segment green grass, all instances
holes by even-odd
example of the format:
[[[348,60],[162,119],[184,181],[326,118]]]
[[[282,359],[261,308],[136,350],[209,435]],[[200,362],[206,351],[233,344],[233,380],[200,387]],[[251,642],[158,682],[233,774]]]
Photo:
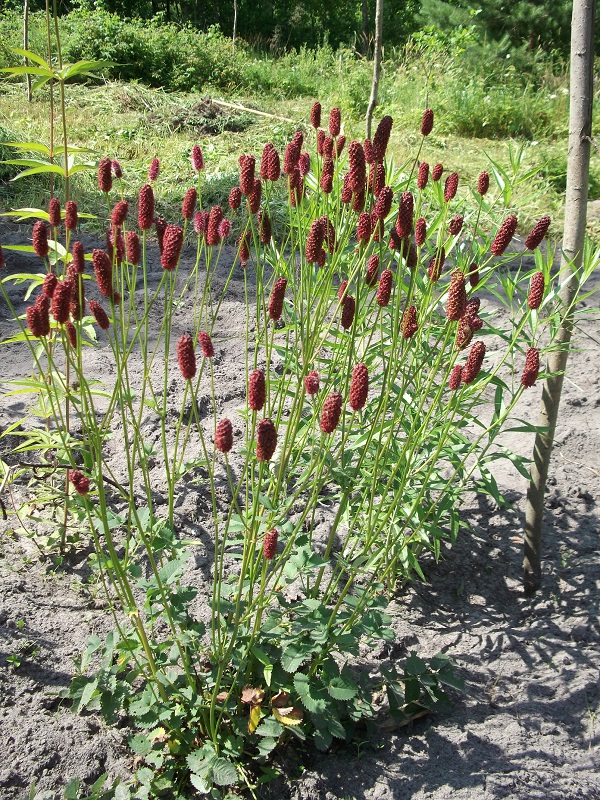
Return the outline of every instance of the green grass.
[[[179,36],[179,59],[189,60],[192,77],[212,59],[206,81],[197,83],[198,91],[169,91],[136,81],[109,80],[102,84],[75,84],[68,86],[68,128],[72,144],[89,148],[92,162],[106,154],[120,159],[127,171],[128,187],[142,185],[150,158],[160,156],[162,167],[160,213],[169,216],[178,207],[185,189],[193,181],[188,155],[194,142],[203,145],[206,165],[204,203],[225,203],[229,189],[237,181],[237,158],[242,151],[258,154],[267,140],[282,149],[298,125],[308,131],[311,104],[319,98],[325,110],[334,105],[341,106],[347,138],[364,138],[364,115],[369,92],[372,65],[348,49],[335,52],[328,47],[289,53],[279,58],[258,53],[242,43],[233,54],[230,41],[217,32],[201,33],[189,30]],[[568,89],[563,69],[542,55],[514,51],[505,54],[501,46],[472,41],[467,35],[458,42],[429,34],[418,37],[406,48],[386,54],[376,119],[388,112],[395,121],[390,151],[397,166],[404,164],[417,143],[422,110],[427,103],[436,111],[434,133],[427,139],[421,157],[460,173],[462,190],[473,185],[480,170],[489,167],[489,158],[507,165],[511,149],[523,148],[523,167],[537,170],[517,200],[524,228],[542,213],[551,213],[559,230],[566,169]],[[126,44],[138,46],[132,34],[141,31],[139,23],[122,22],[105,14],[63,17],[65,59],[88,56],[127,57]],[[0,157],[6,158],[10,151],[3,143],[10,139],[49,142],[48,92],[42,89],[28,105],[22,84],[6,81],[0,84]],[[11,167],[0,167],[0,203],[5,207],[43,204],[48,197],[48,182],[40,179],[10,182]],[[146,32],[154,51],[139,69],[168,56],[171,64],[168,88],[173,88],[173,71],[183,74],[175,58],[172,32],[150,25]],[[243,104],[294,122],[224,109],[213,120],[205,120],[202,98],[206,96]],[[13,57],[5,45],[19,35],[14,17],[0,17],[1,61],[8,64]],[[83,205],[90,202],[94,172],[80,175],[75,184],[75,198]],[[600,198],[600,166],[592,159],[590,199]],[[110,39],[103,50],[98,43],[99,32],[109,33],[116,25],[124,40]],[[203,62],[195,60],[195,46],[208,43]],[[224,58],[229,62],[228,70],[215,78],[215,70]],[[32,42],[41,48],[38,16]],[[95,22],[83,37],[82,22]],[[146,82],[158,82],[160,75],[154,73]],[[104,215],[104,209],[91,207],[90,211]]]

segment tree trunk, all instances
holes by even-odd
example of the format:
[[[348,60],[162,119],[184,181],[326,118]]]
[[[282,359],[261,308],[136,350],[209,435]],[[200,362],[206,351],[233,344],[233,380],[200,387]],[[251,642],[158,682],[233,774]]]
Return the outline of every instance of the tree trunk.
[[[28,50],[29,48],[28,42],[29,20],[29,4],[28,0],[24,0],[23,15],[23,49]],[[28,102],[32,102],[32,85],[31,74],[26,74],[27,98]],[[24,65],[27,66],[29,62],[27,58],[24,58]]]
[[[550,375],[543,385],[539,424],[544,430],[535,436],[530,486],[527,492],[524,559],[524,589],[526,594],[532,594],[541,587],[541,539],[544,505],[544,496],[563,383],[573,326],[573,306],[578,290],[578,271],[582,264],[587,208],[592,116],[595,0],[574,0],[572,13],[570,79],[570,114],[565,213],[561,267],[567,267],[570,276],[560,291],[558,301],[564,316],[557,335],[557,342],[560,346],[549,355],[546,369]]]
[[[232,46],[235,51],[235,47],[237,32],[237,19],[238,7],[237,0],[233,0],[233,6],[234,12],[233,23]]]
[[[371,90],[366,116],[366,138],[371,139],[371,132],[373,112],[377,104],[379,86],[381,69],[382,43],[383,11],[383,0],[376,0],[375,17],[375,33],[374,56],[373,78]]]

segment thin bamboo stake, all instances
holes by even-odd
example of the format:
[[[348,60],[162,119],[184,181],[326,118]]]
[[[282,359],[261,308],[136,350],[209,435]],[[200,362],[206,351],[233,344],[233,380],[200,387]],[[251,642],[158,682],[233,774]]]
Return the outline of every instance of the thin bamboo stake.
[[[524,589],[526,594],[533,594],[541,587],[541,545],[545,489],[557,420],[574,319],[574,303],[578,289],[577,273],[582,263],[587,211],[592,114],[593,84],[595,0],[574,0],[572,16],[570,83],[570,115],[565,212],[561,266],[567,270],[569,277],[561,289],[558,300],[564,314],[557,336],[559,347],[550,354],[547,365],[549,376],[543,385],[539,424],[544,429],[535,436],[530,486],[527,492],[524,559]]]

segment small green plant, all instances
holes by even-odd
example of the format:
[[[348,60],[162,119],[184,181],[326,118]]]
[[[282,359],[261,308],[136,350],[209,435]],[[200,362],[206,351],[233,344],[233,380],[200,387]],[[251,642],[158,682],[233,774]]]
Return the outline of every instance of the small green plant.
[[[394,637],[386,601],[405,580],[424,577],[419,559],[427,552],[435,557],[459,535],[461,498],[473,484],[503,502],[490,467],[505,456],[526,476],[526,461],[494,444],[520,397],[538,379],[542,330],[554,327],[564,310],[554,306],[553,251],[538,249],[551,221],[544,216],[526,239],[536,268],[505,271],[501,260],[519,224],[511,208],[520,158],[505,172],[493,163],[473,190],[459,191],[459,176],[421,162],[433,124],[433,110],[425,109],[417,155],[398,167],[385,159],[392,117],[381,120],[372,144],[344,143],[338,108],[332,109],[326,134],[317,103],[310,114],[315,132],[296,131],[282,157],[271,143],[264,148],[259,170],[254,155],[240,157],[239,186],[231,187],[230,212],[202,206],[204,156],[194,145],[180,220],[169,223],[156,214],[162,164],[155,157],[134,203],[125,166],[106,156],[97,166],[98,187],[106,206],[107,244],[87,255],[77,238],[80,212],[69,196],[69,181],[76,172],[64,124],[61,144],[45,147],[46,161],[18,159],[30,175],[50,170],[60,182],[46,209],[21,209],[13,213],[35,219],[30,250],[39,257],[40,273],[5,277],[0,286],[10,308],[7,281],[25,284],[28,306],[9,341],[29,348],[36,370],[13,391],[34,394],[38,427],[26,425],[18,451],[37,458],[34,477],[46,506],[55,509],[61,555],[85,537],[94,547],[90,561],[116,625],[104,641],[94,636],[78,662],[69,694],[76,710],[100,711],[111,723],[125,715],[134,732],[129,743],[141,762],[133,781],[114,790],[117,798],[188,797],[192,790],[218,798],[237,785],[252,787],[273,777],[269,755],[284,743],[309,741],[323,750],[374,719],[373,692],[385,694],[391,717],[403,722],[434,709],[445,700],[444,687],[461,685],[448,659],[440,654],[426,661],[413,652],[401,665],[382,662],[374,678],[353,666],[356,655]],[[177,523],[176,503],[192,483],[202,488],[212,511],[209,527],[213,578],[205,623],[192,612],[197,589],[185,580],[193,543]],[[245,400],[233,419],[223,414],[214,374],[219,345],[233,332],[218,323],[231,281],[239,275],[244,287],[245,319],[237,359],[224,368],[244,374]],[[29,54],[39,77],[58,83],[62,121],[66,79],[95,65],[67,66]],[[111,381],[90,375],[85,353],[102,343],[114,373]],[[513,318],[505,327],[476,293],[485,288],[505,303]],[[274,234],[275,186],[285,181],[285,218]],[[233,224],[240,232],[235,259],[223,262]],[[125,470],[117,474],[107,442],[124,453]],[[158,285],[151,283],[151,255],[157,249],[161,267]],[[190,266],[180,259],[188,235],[197,251]],[[186,306],[188,332],[177,331],[178,316]],[[156,501],[156,462],[165,504]],[[147,440],[148,421],[157,432],[156,442]],[[483,336],[498,343],[490,357]]]

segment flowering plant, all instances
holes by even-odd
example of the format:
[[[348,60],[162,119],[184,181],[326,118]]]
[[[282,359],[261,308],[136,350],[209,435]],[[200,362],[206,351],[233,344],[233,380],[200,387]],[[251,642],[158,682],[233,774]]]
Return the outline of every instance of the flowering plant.
[[[462,192],[458,174],[420,159],[434,124],[433,110],[424,110],[418,156],[397,170],[386,156],[393,119],[382,118],[372,141],[345,143],[339,109],[332,109],[326,132],[318,103],[310,113],[313,130],[298,130],[281,155],[268,143],[261,157],[241,155],[239,184],[229,192],[228,210],[201,207],[204,158],[198,144],[190,149],[194,185],[185,192],[180,219],[170,223],[156,214],[161,162],[154,158],[135,202],[122,164],[107,157],[98,163],[98,187],[108,202],[106,245],[85,253],[77,234],[81,214],[71,199],[51,198],[47,210],[35,210],[31,246],[43,271],[15,278],[29,283],[27,309],[18,315],[6,288],[10,274],[0,284],[18,326],[11,340],[29,347],[38,372],[14,390],[35,392],[43,428],[29,427],[21,451],[36,451],[64,505],[60,544],[65,553],[74,525],[94,542],[93,566],[114,618],[115,630],[104,643],[92,640],[70,689],[77,708],[99,710],[111,721],[123,713],[137,732],[129,739],[141,766],[119,797],[187,796],[190,787],[216,798],[229,785],[269,778],[268,755],[286,739],[311,737],[321,749],[351,734],[358,721],[374,716],[373,690],[385,686],[390,713],[402,719],[437,705],[456,678],[448,661],[439,654],[426,663],[414,653],[401,668],[383,663],[374,682],[351,666],[360,649],[394,637],[385,599],[408,577],[424,577],[419,557],[426,551],[435,556],[459,534],[461,497],[474,482],[501,502],[489,463],[505,454],[526,475],[525,460],[494,446],[522,393],[537,382],[544,323],[565,311],[554,307],[553,251],[539,249],[551,222],[544,216],[525,240],[536,267],[504,270],[502,259],[518,227],[517,216],[499,207],[485,171],[474,190]],[[212,572],[210,597],[198,615],[188,566],[195,547],[175,509],[193,481],[208,500]],[[233,282],[241,278],[246,302],[238,359],[223,363],[228,376],[242,370],[244,389],[239,406],[225,413],[214,373],[231,330],[219,320]],[[101,345],[113,372],[109,381],[90,374],[86,352]],[[288,216],[281,231],[273,226],[273,199],[284,182]],[[496,320],[488,293],[503,297],[513,316],[508,329]],[[116,447],[125,455],[125,470],[119,475],[110,456]],[[70,173],[66,127],[63,142],[65,190]],[[182,257],[184,242],[195,239],[195,258]],[[236,249],[226,245],[233,229],[239,232]],[[155,247],[160,265],[157,282],[152,268]],[[166,502],[157,503],[157,473]],[[184,307],[187,330],[177,331]]]

